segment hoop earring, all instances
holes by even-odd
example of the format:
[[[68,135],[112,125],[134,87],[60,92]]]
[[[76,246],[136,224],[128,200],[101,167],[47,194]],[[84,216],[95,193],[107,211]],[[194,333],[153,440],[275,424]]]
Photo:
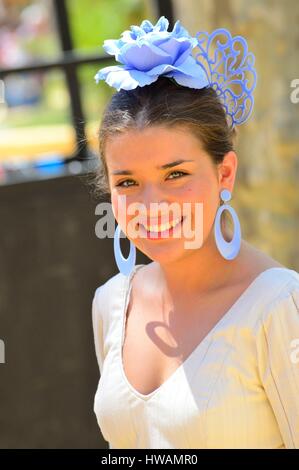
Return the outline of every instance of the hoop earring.
[[[114,235],[114,254],[116,263],[120,272],[128,277],[134,268],[136,260],[136,248],[134,244],[130,240],[130,250],[128,258],[124,257],[121,251],[120,244],[120,234],[121,230],[118,224]]]
[[[241,243],[241,229],[238,217],[236,212],[231,206],[227,204],[222,204],[218,209],[216,215],[214,228],[214,232],[216,244],[219,251],[224,258],[228,260],[231,260],[235,258],[239,252]],[[228,210],[232,217],[234,224],[234,234],[232,239],[229,243],[223,237],[221,229],[221,215],[224,210]],[[221,199],[225,202],[228,202],[231,198],[231,193],[228,189],[223,189],[220,194]]]

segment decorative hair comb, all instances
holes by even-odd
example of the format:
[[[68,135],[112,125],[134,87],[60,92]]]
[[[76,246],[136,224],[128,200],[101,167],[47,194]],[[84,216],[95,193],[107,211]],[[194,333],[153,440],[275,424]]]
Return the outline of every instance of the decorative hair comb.
[[[133,25],[121,34],[121,38],[105,40],[103,46],[104,50],[123,65],[110,66],[100,69],[95,76],[96,84],[101,80],[105,80],[107,84],[117,89],[129,90],[148,85],[156,81],[160,75],[168,77],[175,81],[178,85],[198,89],[209,87],[214,88],[225,109],[226,113],[231,119],[232,125],[241,124],[248,120],[251,114],[254,102],[253,93],[257,79],[254,67],[255,58],[253,53],[249,52],[246,40],[241,36],[232,37],[229,31],[223,28],[214,30],[211,34],[204,32],[198,32],[195,38],[191,37],[186,29],[177,20],[172,31],[168,31],[169,21],[163,15],[154,26],[149,20],[143,20],[140,26]],[[196,47],[200,50],[193,58],[191,51]]]

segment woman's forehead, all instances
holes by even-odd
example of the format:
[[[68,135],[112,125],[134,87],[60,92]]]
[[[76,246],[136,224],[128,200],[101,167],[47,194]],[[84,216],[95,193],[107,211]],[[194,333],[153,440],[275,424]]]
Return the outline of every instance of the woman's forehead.
[[[172,129],[155,128],[157,129],[148,129],[140,131],[127,131],[114,137],[109,139],[106,146],[106,158],[107,164],[111,171],[116,170],[118,166],[125,169],[123,165],[134,167],[139,167],[143,165],[155,167],[157,170],[164,164],[181,159],[190,159],[196,155],[201,151],[200,142],[189,133]]]

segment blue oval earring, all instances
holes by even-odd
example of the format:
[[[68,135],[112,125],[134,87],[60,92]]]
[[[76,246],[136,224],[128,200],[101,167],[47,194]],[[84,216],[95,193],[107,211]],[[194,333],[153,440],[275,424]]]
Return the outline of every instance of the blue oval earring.
[[[228,260],[231,260],[235,258],[239,252],[241,243],[241,229],[238,217],[236,212],[231,206],[227,204],[223,204],[218,208],[215,219],[214,231],[216,244],[219,251],[224,258]],[[224,210],[228,210],[232,217],[234,225],[234,232],[232,240],[228,243],[223,237],[221,229],[221,215]],[[231,194],[229,190],[223,189],[220,194],[221,199],[225,202],[228,202],[231,198]]]
[[[130,250],[128,258],[124,257],[121,251],[120,244],[120,234],[121,230],[118,224],[114,235],[114,254],[117,265],[120,272],[128,277],[134,268],[136,260],[136,248],[134,244],[130,240]]]

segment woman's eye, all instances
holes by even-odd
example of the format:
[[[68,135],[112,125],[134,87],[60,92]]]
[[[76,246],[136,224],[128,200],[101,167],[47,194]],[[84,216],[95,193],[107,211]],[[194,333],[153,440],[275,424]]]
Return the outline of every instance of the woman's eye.
[[[128,179],[126,180],[125,180],[121,182],[116,185],[118,187],[125,187],[125,188],[130,186],[132,185],[127,186],[123,183],[132,182],[133,180]]]
[[[173,175],[174,174],[178,174],[183,175],[183,176],[187,174],[187,173],[181,171],[175,170],[177,171],[173,171],[169,176]],[[170,179],[174,179],[173,178],[170,178]],[[174,178],[175,179],[176,179],[178,178]]]
[[[182,171],[175,170],[167,177],[170,179],[177,179],[182,176],[186,175],[188,174]],[[118,187],[122,187],[127,188],[133,185],[130,184],[128,186],[126,183],[134,182],[134,180],[130,179],[128,179],[121,182],[116,185]],[[179,176],[178,177],[170,178],[168,177],[173,175],[175,174],[179,174]]]

